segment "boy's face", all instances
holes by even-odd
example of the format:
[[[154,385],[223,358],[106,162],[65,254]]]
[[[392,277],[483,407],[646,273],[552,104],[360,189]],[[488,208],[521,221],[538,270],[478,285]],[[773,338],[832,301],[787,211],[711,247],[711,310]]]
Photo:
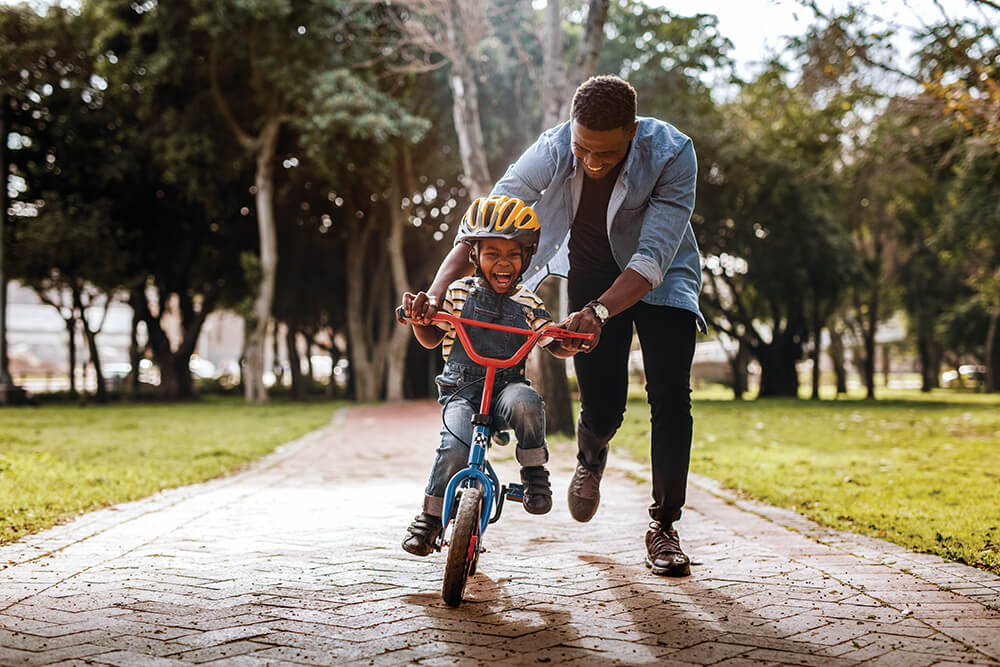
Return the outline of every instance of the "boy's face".
[[[516,280],[522,271],[524,252],[522,247],[517,241],[495,238],[490,238],[479,241],[478,246],[478,256],[481,272],[492,289],[499,294],[503,294],[516,286]]]

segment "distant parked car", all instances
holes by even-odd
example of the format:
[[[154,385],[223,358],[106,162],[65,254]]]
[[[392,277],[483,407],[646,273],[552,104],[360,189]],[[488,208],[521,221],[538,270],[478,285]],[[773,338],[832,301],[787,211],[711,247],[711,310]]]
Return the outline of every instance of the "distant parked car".
[[[961,366],[956,370],[949,370],[941,374],[940,382],[943,387],[952,387],[968,385],[980,385],[984,383],[986,378],[986,366],[967,364]]]

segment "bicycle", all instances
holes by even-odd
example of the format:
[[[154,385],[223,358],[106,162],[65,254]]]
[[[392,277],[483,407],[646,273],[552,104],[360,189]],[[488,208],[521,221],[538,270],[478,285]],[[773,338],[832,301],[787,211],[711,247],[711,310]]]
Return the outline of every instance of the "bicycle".
[[[483,550],[482,538],[489,524],[499,521],[505,499],[523,503],[523,485],[519,483],[502,484],[487,457],[491,442],[502,440],[494,427],[490,409],[496,371],[514,366],[524,359],[540,338],[566,339],[573,338],[592,340],[594,334],[583,334],[552,326],[535,331],[463,318],[439,311],[431,319],[450,323],[455,329],[458,338],[472,361],[486,368],[486,373],[479,413],[473,416],[473,436],[470,444],[469,465],[451,478],[445,491],[442,515],[444,527],[434,546],[438,552],[446,547],[448,551],[442,587],[442,599],[450,606],[460,606],[467,579],[476,571],[479,555]],[[466,324],[524,335],[528,338],[510,358],[502,359],[481,356],[475,352],[466,330]],[[403,323],[407,322],[402,307],[397,307],[397,319]]]

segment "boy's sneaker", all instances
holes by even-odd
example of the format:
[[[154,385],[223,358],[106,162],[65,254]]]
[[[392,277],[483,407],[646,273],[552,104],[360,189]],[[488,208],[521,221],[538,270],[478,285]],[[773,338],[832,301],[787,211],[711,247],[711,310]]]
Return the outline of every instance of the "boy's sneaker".
[[[544,514],[550,511],[552,504],[552,494],[549,479],[549,472],[542,466],[530,466],[521,468],[521,478],[524,485],[524,495],[523,504],[526,511],[533,514]]]
[[[652,574],[677,577],[690,575],[690,560],[681,549],[677,532],[671,527],[664,528],[659,522],[653,521],[646,535],[645,540],[647,550],[646,565],[651,568]]]
[[[434,544],[442,529],[441,517],[422,512],[413,520],[407,530],[407,534],[402,543],[402,548],[407,552],[419,556],[427,556],[435,550]]]
[[[599,489],[602,473],[596,470],[578,463],[568,490],[568,504],[571,515],[577,522],[587,522],[593,517],[597,510],[600,500],[600,493]]]

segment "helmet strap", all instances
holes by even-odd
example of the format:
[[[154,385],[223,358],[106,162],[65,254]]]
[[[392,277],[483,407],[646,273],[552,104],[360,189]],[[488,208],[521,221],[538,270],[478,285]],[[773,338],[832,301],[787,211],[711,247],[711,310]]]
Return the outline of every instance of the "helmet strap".
[[[478,244],[473,241],[464,241],[469,247],[469,260],[475,267],[474,277],[483,277],[484,275],[482,272],[478,256]]]

